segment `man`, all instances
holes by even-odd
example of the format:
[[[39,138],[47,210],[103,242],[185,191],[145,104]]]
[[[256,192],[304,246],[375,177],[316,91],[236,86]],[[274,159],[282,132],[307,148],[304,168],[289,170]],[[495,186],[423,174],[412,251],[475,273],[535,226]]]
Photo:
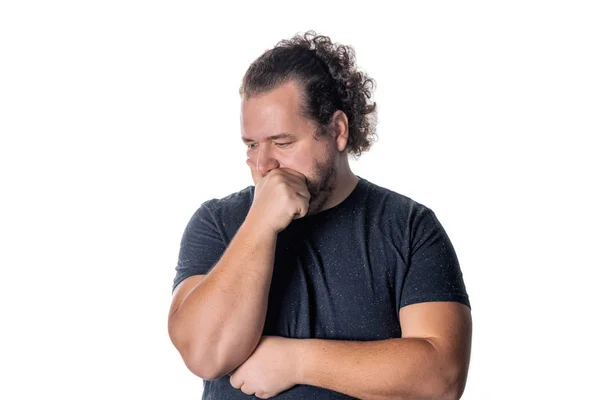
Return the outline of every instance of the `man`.
[[[224,198],[204,202],[192,217],[182,237],[169,320],[169,336],[189,369],[204,380],[204,399],[276,398],[281,399],[459,399],[464,389],[470,357],[471,333],[470,304],[453,246],[434,213],[426,206],[351,173],[347,155],[359,155],[371,145],[375,123],[375,105],[369,103],[373,81],[355,68],[352,48],[332,43],[329,38],[310,32],[282,41],[251,64],[242,81],[241,133],[247,149],[247,162],[255,184]]]

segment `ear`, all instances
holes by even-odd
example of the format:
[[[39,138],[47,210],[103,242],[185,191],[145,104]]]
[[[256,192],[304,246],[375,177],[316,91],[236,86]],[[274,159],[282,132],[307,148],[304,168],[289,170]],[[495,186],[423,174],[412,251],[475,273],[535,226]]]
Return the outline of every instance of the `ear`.
[[[333,115],[331,120],[336,146],[339,152],[343,152],[346,148],[349,138],[348,119],[345,113],[341,110],[337,110]]]

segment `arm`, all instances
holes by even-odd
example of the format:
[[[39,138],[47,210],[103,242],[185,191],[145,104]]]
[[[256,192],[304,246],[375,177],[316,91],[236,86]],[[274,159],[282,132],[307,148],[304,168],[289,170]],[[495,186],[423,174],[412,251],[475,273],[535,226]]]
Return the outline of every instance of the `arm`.
[[[222,256],[204,278],[190,277],[180,284],[174,296],[169,317],[169,336],[190,370],[204,379],[216,379],[238,366],[248,358],[259,342],[264,326],[271,283],[277,235],[295,218],[302,218],[308,210],[310,195],[306,186],[306,178],[301,174],[288,169],[278,168],[261,177],[252,169],[256,184],[253,202],[246,218],[226,249],[222,249],[223,244],[210,217],[200,219],[201,234],[189,234],[194,244],[191,251],[200,263],[206,263],[208,259],[214,260],[216,249],[221,248]]]
[[[366,342],[311,339],[303,339],[298,342],[301,359],[298,383],[317,386],[344,393],[357,398],[382,400],[387,399],[459,399],[465,387],[470,356],[471,336],[472,327],[470,309],[463,304],[452,302],[428,302],[403,307],[400,311],[400,320],[403,331],[403,338]]]
[[[271,282],[276,235],[272,230],[257,230],[257,225],[249,216],[236,233],[220,260],[208,274],[196,284],[191,277],[180,284],[176,290],[169,317],[169,336],[190,370],[197,375],[205,379],[213,379],[221,374],[223,369],[230,370],[245,360],[253,351],[260,339],[265,321],[269,290]],[[191,284],[186,284],[189,279]]]
[[[256,351],[231,376],[231,385],[247,394],[270,397],[296,384],[314,385],[360,398],[375,399],[459,399],[465,385],[470,357],[471,335],[470,305],[455,252],[449,239],[432,211],[426,208],[419,208],[411,226],[410,264],[404,278],[396,287],[402,338],[374,341],[349,341],[263,337]]]
[[[396,289],[400,299],[399,316],[402,338],[372,342],[306,341],[305,366],[303,383],[330,388],[359,398],[378,399],[456,399],[462,394],[466,381],[470,355],[472,325],[469,302],[456,254],[448,236],[432,210],[422,206],[411,219],[413,223],[410,227],[410,264],[404,280]]]

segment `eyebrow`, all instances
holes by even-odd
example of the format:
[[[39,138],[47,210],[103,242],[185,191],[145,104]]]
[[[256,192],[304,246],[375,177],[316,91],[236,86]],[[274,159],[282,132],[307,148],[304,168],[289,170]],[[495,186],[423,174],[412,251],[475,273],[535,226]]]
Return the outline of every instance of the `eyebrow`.
[[[292,134],[288,133],[280,133],[282,134],[272,135],[267,137],[266,139],[267,141],[271,140],[288,139],[296,139],[296,136]],[[243,137],[242,136],[242,140],[244,143],[255,142],[255,140],[249,138]]]

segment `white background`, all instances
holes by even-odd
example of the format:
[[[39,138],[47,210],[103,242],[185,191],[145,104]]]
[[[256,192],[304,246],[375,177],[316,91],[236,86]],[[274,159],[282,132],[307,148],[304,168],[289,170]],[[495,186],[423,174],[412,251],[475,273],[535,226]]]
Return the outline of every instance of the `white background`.
[[[251,184],[239,131],[239,82],[249,63],[281,39],[311,29],[355,48],[359,66],[378,82],[374,97],[379,107],[378,142],[352,166],[355,173],[433,208],[456,247],[473,308],[474,332],[470,373],[464,399],[591,398],[598,395],[598,280],[599,255],[598,136],[600,132],[600,14],[595,2],[553,1],[370,2],[334,1],[217,3],[137,1],[3,1],[0,6],[0,87],[1,261],[0,397],[4,399],[60,398],[64,399],[201,398],[202,381],[187,370],[167,335],[167,315],[181,236],[190,217],[204,200],[227,195]]]

